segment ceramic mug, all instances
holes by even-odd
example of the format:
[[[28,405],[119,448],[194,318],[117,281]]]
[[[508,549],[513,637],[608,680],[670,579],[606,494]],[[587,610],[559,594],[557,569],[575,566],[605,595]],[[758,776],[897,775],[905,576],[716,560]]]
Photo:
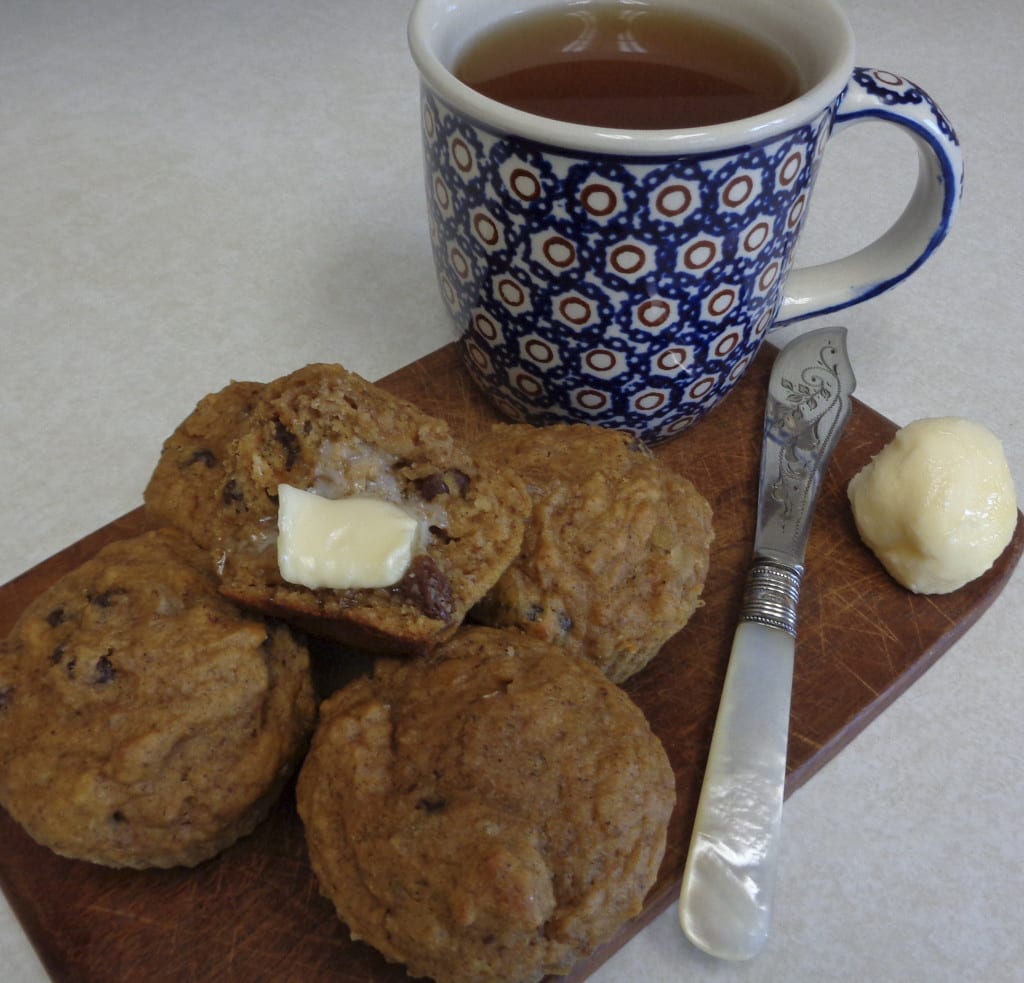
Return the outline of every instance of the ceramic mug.
[[[471,376],[503,414],[536,425],[570,420],[626,429],[653,443],[677,434],[705,415],[738,382],[771,328],[868,300],[911,274],[944,239],[956,214],[962,189],[962,159],[954,130],[935,102],[918,86],[893,72],[854,67],[852,30],[835,0],[651,0],[647,3],[685,7],[770,39],[792,59],[801,80],[800,94],[777,110],[743,120],[684,130],[619,130],[562,122],[520,111],[483,96],[452,75],[452,64],[467,42],[508,15],[508,0],[416,0],[409,24],[409,45],[421,76],[421,115],[430,234],[439,284]],[[909,203],[887,232],[860,252],[826,264],[794,269],[791,262],[822,156],[832,133],[864,120],[882,120],[905,128],[919,148],[920,172]],[[517,12],[550,7],[558,0],[518,0]]]

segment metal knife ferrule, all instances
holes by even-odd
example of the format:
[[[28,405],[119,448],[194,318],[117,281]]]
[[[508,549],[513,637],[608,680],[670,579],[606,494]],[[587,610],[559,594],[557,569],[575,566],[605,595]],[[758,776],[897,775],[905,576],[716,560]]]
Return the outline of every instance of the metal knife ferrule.
[[[797,614],[803,567],[784,564],[766,557],[758,557],[753,561],[747,576],[739,620],[753,622],[796,636]]]

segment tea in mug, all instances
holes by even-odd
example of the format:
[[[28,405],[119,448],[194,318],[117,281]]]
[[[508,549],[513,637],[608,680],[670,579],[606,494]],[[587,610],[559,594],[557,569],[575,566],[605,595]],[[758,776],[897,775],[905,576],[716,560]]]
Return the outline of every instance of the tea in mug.
[[[767,43],[737,29],[685,11],[623,3],[604,3],[554,7],[511,17],[472,40],[452,68],[456,77],[482,94],[517,109],[556,120],[595,126],[636,129],[673,129],[705,126],[750,117],[779,107],[799,94],[798,72],[785,55]]]

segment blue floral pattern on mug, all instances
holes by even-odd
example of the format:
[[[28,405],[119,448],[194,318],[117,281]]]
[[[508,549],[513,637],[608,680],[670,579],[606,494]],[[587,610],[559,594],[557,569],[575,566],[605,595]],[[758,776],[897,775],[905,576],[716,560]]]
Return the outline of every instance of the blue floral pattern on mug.
[[[671,437],[705,415],[739,380],[773,322],[832,117],[831,111],[776,140],[701,158],[613,159],[556,151],[521,139],[498,136],[452,112],[430,92],[424,92],[422,110],[431,237],[442,295],[460,332],[464,359],[473,378],[509,417],[541,425],[569,418],[632,431],[653,442]]]

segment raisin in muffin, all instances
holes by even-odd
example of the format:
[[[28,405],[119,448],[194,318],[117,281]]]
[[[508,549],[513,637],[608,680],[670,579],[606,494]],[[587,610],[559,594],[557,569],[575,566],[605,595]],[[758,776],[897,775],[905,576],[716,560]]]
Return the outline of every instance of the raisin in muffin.
[[[519,632],[465,626],[453,639],[420,660],[380,660],[373,676],[358,680],[322,704],[320,723],[298,781],[297,801],[319,885],[353,936],[377,947],[388,960],[405,964],[410,974],[448,983],[538,980],[547,973],[562,973],[638,912],[658,872],[675,797],[673,774],[664,750],[637,706],[591,663]]]
[[[110,866],[141,868],[197,864],[224,849],[262,820],[306,749],[315,714],[308,654],[285,627],[243,614],[219,594],[206,557],[181,531],[168,528],[112,544],[44,592],[24,611],[0,650],[0,802],[35,840],[61,854]]]
[[[212,547],[212,526],[224,477],[224,459],[230,445],[242,431],[256,396],[263,387],[261,383],[236,381],[217,392],[205,396],[165,442],[160,457],[144,493],[145,512],[152,524],[177,526],[187,532],[197,544],[205,548]]]
[[[337,365],[312,364],[266,386],[254,406],[245,431],[232,447],[216,523],[216,564],[221,573],[222,591],[236,602],[288,620],[308,631],[371,651],[424,651],[454,632],[471,606],[485,594],[520,548],[529,501],[521,482],[499,466],[483,467],[453,438],[446,424]],[[332,589],[307,587],[285,581],[277,564],[278,488],[282,483],[332,499],[354,496],[379,498],[397,505],[417,518],[419,531],[412,559],[402,579],[390,587]]]
[[[472,448],[484,461],[501,462],[524,477],[533,504],[520,554],[472,614],[475,620],[494,626],[517,627],[531,635],[557,643],[599,665],[614,682],[621,682],[644,667],[671,636],[684,627],[697,607],[708,569],[713,530],[711,508],[690,481],[663,466],[646,446],[629,434],[592,426],[563,424],[541,428],[518,424],[496,426]]]

